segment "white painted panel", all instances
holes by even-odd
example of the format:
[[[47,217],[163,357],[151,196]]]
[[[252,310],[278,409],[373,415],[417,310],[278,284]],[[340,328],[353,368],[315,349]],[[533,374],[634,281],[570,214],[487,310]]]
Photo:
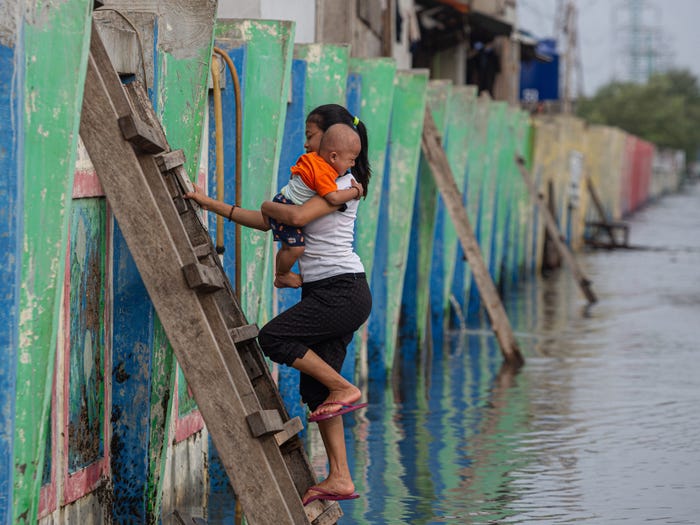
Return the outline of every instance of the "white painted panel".
[[[261,0],[261,17],[264,19],[287,20],[292,20],[296,22],[295,37],[295,43],[311,43],[315,42],[315,8],[316,0]]]
[[[296,23],[295,36],[295,43],[315,43],[316,0],[219,0],[218,5],[217,18],[240,18],[282,20],[291,20]]]

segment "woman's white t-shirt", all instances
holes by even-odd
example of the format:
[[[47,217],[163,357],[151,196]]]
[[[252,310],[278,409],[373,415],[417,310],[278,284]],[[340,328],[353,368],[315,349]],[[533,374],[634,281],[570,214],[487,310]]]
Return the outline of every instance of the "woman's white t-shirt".
[[[360,273],[364,272],[363,264],[353,248],[355,220],[357,215],[358,206],[360,201],[354,199],[346,203],[347,210],[332,212],[309,223],[303,228],[305,239],[305,250],[299,260],[300,272],[304,282],[312,282],[338,275],[349,273]],[[350,187],[353,176],[348,173],[336,179],[338,189],[345,189]]]

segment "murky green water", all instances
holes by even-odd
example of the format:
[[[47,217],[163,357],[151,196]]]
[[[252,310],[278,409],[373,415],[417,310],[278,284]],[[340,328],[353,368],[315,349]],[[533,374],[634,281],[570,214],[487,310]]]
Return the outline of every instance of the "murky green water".
[[[347,419],[351,466],[361,499],[341,504],[345,513],[340,524],[382,524],[583,523],[587,524],[638,523],[700,524],[700,188],[699,184],[649,207],[631,219],[631,242],[651,249],[599,252],[578,257],[584,271],[591,279],[600,302],[586,311],[584,299],[567,269],[546,280],[528,284],[509,294],[506,307],[527,363],[516,376],[500,373],[501,355],[488,328],[452,334],[448,348],[425,358],[424,366],[406,370],[399,387],[372,390],[368,411]]]

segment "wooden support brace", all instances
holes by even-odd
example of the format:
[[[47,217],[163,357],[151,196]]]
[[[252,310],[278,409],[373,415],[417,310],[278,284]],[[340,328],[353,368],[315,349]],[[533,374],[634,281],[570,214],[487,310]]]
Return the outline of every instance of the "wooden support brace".
[[[279,413],[277,410],[261,410],[246,416],[246,420],[249,426],[251,432],[254,437],[261,437],[270,434],[276,434],[284,430],[285,426]]]
[[[220,275],[215,269],[205,265],[197,263],[192,263],[183,267],[182,270],[189,287],[198,291],[206,293],[213,292],[223,288],[224,286]]]
[[[157,133],[150,127],[133,114],[119,117],[118,122],[124,138],[137,148],[139,153],[145,153],[154,154],[162,152],[167,149],[159,139]]]
[[[255,338],[258,336],[259,330],[257,324],[249,324],[233,328],[230,331],[231,337],[235,344],[247,341]]]
[[[532,198],[537,201],[539,213],[542,217],[549,235],[556,247],[558,251],[569,267],[578,283],[581,290],[591,304],[597,302],[597,298],[591,288],[591,282],[583,273],[566,243],[565,238],[560,231],[555,220],[546,204],[542,195],[538,193],[531,176],[525,167],[524,160],[520,157],[516,157],[516,164],[527,187]]]
[[[275,439],[278,445],[281,446],[288,441],[293,437],[303,430],[303,424],[298,416],[293,418],[284,423],[284,429],[276,434],[275,435]]]
[[[486,266],[464,206],[460,192],[456,184],[445,152],[441,145],[440,136],[429,108],[426,106],[422,139],[422,150],[446,206],[447,211],[454,225],[463,250],[466,256],[490,320],[504,358],[508,365],[519,367],[524,361],[514,337],[510,323],[495,286]]]

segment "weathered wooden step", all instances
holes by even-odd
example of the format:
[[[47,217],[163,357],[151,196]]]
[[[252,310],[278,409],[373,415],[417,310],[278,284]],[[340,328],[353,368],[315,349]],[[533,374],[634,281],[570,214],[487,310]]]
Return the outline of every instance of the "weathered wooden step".
[[[235,344],[241,343],[255,338],[258,336],[259,330],[257,324],[249,324],[238,327],[232,328],[230,331],[231,336]]]
[[[139,152],[153,154],[162,152],[166,150],[166,146],[162,143],[154,130],[135,115],[132,114],[123,116],[118,119],[119,126],[122,132],[124,139],[131,143]]]

